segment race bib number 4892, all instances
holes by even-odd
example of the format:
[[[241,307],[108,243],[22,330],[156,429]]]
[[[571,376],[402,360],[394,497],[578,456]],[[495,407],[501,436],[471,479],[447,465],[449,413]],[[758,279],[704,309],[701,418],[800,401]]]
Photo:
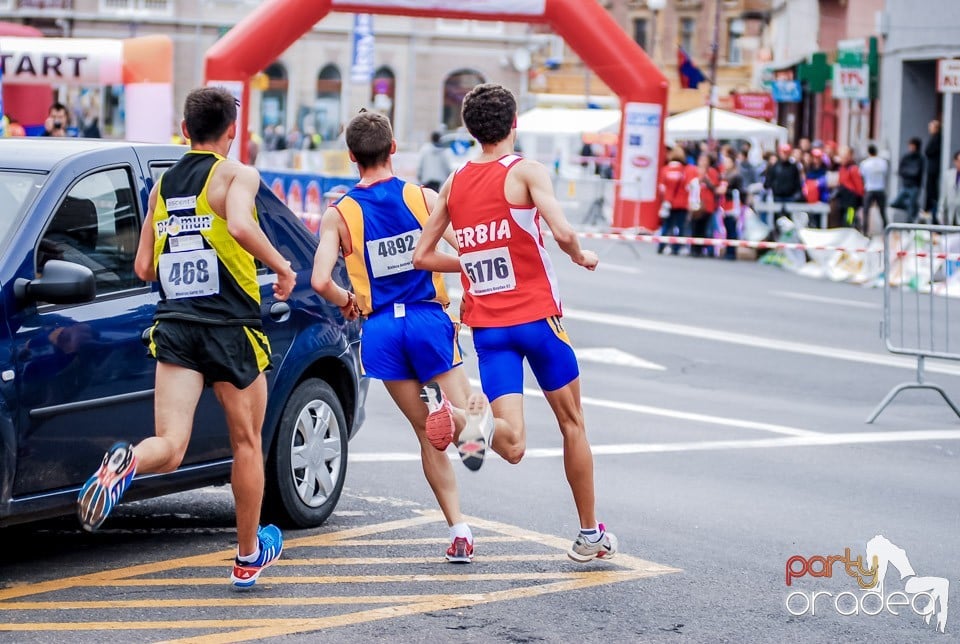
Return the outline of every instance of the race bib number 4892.
[[[160,256],[158,270],[165,297],[170,300],[188,297],[200,297],[219,294],[219,272],[216,251],[212,249],[204,249],[184,252],[165,253]]]
[[[422,232],[419,228],[395,236],[373,240],[366,242],[366,251],[373,277],[381,277],[413,270],[413,252]]]
[[[476,296],[480,296],[512,290],[516,288],[516,278],[510,254],[508,248],[497,248],[462,254],[460,258],[462,268],[470,283],[470,293]]]

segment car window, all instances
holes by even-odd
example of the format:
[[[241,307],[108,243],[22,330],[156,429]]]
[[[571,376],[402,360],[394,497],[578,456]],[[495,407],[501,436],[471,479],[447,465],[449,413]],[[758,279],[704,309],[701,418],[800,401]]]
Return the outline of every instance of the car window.
[[[154,184],[157,182],[164,172],[170,168],[174,164],[173,160],[169,162],[150,163],[149,167],[151,178]]]
[[[140,230],[140,218],[134,197],[135,193],[129,171],[120,167],[88,175],[74,185],[58,208],[40,242],[37,252],[37,272],[41,273],[48,259],[60,259],[89,267],[95,275],[97,296],[146,285],[134,273],[134,263]]]
[[[44,174],[7,171],[0,171],[0,243],[4,240],[23,211],[30,204],[46,178]]]

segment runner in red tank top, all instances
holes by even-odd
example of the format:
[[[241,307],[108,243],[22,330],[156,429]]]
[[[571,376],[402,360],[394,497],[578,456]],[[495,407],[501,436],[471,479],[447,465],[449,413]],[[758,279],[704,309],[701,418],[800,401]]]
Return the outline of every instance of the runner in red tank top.
[[[595,253],[582,249],[555,196],[549,173],[541,163],[514,155],[517,108],[513,94],[499,85],[485,84],[476,87],[464,98],[462,116],[469,133],[482,145],[483,154],[446,180],[412,258],[417,269],[441,270],[444,262],[435,247],[445,229],[452,223],[459,249],[464,297],[463,321],[472,327],[483,389],[491,403],[497,424],[491,448],[503,455],[518,440],[525,444],[523,409],[523,360],[527,360],[556,416],[564,441],[564,463],[582,528],[567,556],[580,563],[615,555],[617,538],[596,521],[592,456],[586,435],[580,398],[579,370],[573,349],[560,321],[561,309],[557,282],[540,234],[539,221],[541,215],[560,247],[577,264],[593,271],[599,261]]]

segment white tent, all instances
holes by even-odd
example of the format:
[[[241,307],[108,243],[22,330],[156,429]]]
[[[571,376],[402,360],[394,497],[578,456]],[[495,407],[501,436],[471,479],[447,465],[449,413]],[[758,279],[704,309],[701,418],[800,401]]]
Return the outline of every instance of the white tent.
[[[618,134],[621,116],[620,110],[604,109],[535,108],[518,115],[517,136],[524,155],[538,160],[551,167],[555,166],[562,175],[579,174],[582,170],[579,157],[585,134]]]
[[[518,115],[518,133],[559,134],[575,134],[609,132],[618,132],[621,114],[620,110],[603,109],[539,108],[535,108]]]
[[[713,135],[715,139],[744,139],[754,141],[754,148],[758,145],[766,150],[774,150],[779,142],[785,142],[788,136],[786,128],[765,121],[744,116],[731,112],[714,108]],[[704,106],[666,118],[665,137],[668,142],[702,140],[707,140],[709,107]]]

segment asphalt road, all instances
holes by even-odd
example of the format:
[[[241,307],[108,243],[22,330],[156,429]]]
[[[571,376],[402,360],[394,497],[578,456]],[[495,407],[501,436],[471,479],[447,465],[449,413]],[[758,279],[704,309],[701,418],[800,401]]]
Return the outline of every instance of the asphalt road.
[[[122,506],[100,534],[84,535],[64,520],[4,532],[4,543],[15,552],[0,570],[0,642],[161,641],[299,641],[628,642],[953,642],[960,630],[956,599],[942,635],[902,601],[923,608],[927,596],[915,594],[948,579],[956,596],[960,562],[957,550],[960,422],[933,391],[906,392],[870,426],[863,421],[892,385],[913,378],[913,361],[886,353],[879,337],[882,291],[807,279],[755,263],[654,255],[652,247],[590,241],[603,260],[595,274],[571,265],[553,248],[565,304],[566,326],[581,357],[584,407],[595,455],[599,515],[620,540],[621,556],[607,563],[577,567],[562,554],[578,530],[572,500],[563,475],[559,433],[543,399],[527,397],[528,453],[517,467],[491,458],[476,475],[455,463],[465,512],[472,517],[478,554],[470,567],[442,563],[446,530],[421,473],[411,431],[378,384],[371,386],[367,423],[352,444],[346,492],[330,522],[318,530],[288,531],[284,564],[265,572],[254,593],[236,594],[225,586],[234,534],[230,490],[218,488]],[[825,568],[814,556],[864,556],[868,541],[880,534],[889,541],[882,605],[862,593],[840,560]],[[960,398],[960,367],[932,362],[929,377]],[[841,611],[890,609],[878,615],[840,615],[836,603]],[[794,579],[786,586],[786,562],[796,556]],[[475,356],[467,355],[467,368],[476,376]],[[815,615],[805,605],[816,592]]]

